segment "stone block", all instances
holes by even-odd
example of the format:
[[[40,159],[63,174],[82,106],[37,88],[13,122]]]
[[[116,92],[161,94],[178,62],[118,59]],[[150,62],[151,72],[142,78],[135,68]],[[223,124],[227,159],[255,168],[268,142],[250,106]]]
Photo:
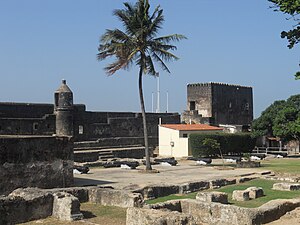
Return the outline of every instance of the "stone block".
[[[232,200],[239,201],[248,201],[249,199],[249,191],[241,190],[234,190],[232,196]]]
[[[292,183],[276,183],[274,184],[273,185],[273,189],[276,190],[287,191],[291,191],[300,190],[300,184]]]
[[[142,207],[142,206],[144,202],[142,195],[139,193],[134,193],[127,191],[122,190],[118,190],[102,188],[91,188],[89,191],[89,201],[94,203],[98,203],[102,205],[112,206],[127,207]]]
[[[228,195],[226,193],[222,192],[198,192],[196,196],[196,199],[200,201],[209,202],[217,202],[225,204],[229,203],[228,202]]]
[[[249,191],[249,198],[251,199],[255,199],[261,197],[265,196],[264,195],[263,189],[260,187],[250,187],[245,190],[248,191]]]
[[[200,181],[196,182],[193,182],[182,184],[179,186],[179,194],[182,194],[194,192],[202,190],[209,189],[210,185],[210,183],[206,181]]]
[[[54,198],[53,205],[53,212],[52,216],[60,220],[71,221],[83,219],[83,215],[80,211],[80,203],[78,199],[72,195],[68,193],[64,192],[53,193]]]

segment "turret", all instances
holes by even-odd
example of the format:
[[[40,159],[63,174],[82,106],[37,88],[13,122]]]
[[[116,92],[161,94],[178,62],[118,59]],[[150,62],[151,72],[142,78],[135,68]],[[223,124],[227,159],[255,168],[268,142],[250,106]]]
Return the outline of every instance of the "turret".
[[[67,80],[62,80],[62,83],[58,90],[56,90],[54,95],[55,101],[54,108],[54,112],[56,116],[56,135],[59,136],[73,136],[73,94],[69,87],[67,86],[66,81]]]

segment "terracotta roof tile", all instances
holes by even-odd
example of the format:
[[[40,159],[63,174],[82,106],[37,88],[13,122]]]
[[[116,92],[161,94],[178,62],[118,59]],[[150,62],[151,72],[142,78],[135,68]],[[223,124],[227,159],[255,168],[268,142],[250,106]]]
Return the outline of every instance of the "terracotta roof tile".
[[[161,127],[163,127],[176,130],[187,131],[219,131],[224,129],[219,127],[213,126],[212,126],[205,124],[162,124]]]

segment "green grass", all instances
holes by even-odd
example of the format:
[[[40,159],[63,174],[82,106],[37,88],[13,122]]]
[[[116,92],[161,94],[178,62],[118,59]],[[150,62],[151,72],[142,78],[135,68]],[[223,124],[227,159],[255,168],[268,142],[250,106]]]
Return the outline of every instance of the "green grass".
[[[179,195],[181,194],[174,194],[167,196],[161,197],[154,199],[144,201],[148,204],[154,204],[167,201],[171,200],[184,199],[195,199],[197,194],[197,192],[192,192],[194,193],[185,194]]]
[[[279,181],[266,180],[262,179],[257,179],[245,183],[236,185],[232,185],[220,188],[218,191],[224,192],[228,194],[228,198],[230,203],[238,206],[249,208],[253,208],[258,207],[271,200],[280,199],[290,199],[300,197],[300,191],[284,191],[272,190],[272,189],[274,183],[278,183]],[[232,192],[235,190],[244,190],[249,187],[253,187],[252,186],[256,187],[260,187],[263,188],[265,196],[253,200],[242,202],[233,201],[231,200],[232,196]]]
[[[115,207],[111,206],[103,206],[98,204],[90,203],[82,203],[81,206],[81,212],[82,212],[84,216],[84,220],[82,221],[74,221],[70,222],[66,221],[61,221],[55,218],[51,217],[44,219],[33,221],[28,222],[23,224],[24,225],[35,225],[39,224],[46,225],[75,225],[90,224],[105,225],[109,224],[120,225],[125,225],[126,223],[126,208]]]
[[[228,199],[230,204],[232,204],[243,207],[249,208],[253,208],[258,207],[271,200],[278,199],[290,199],[300,197],[300,191],[282,191],[272,190],[273,183],[278,183],[278,181],[274,181],[261,179],[257,179],[241,184],[226,186],[219,189],[211,190],[205,190],[208,191],[217,191],[224,192],[228,194]],[[265,196],[253,200],[242,202],[232,201],[231,199],[233,190],[244,190],[247,188],[253,186],[258,187],[262,187],[264,191]],[[153,204],[170,200],[181,199],[195,199],[196,193],[192,193],[184,195],[171,195],[151,200],[145,202],[149,204]]]
[[[284,158],[280,159],[275,159],[265,160],[261,161],[261,168],[265,170],[270,170],[274,172],[279,174],[283,174],[300,175],[300,158]]]

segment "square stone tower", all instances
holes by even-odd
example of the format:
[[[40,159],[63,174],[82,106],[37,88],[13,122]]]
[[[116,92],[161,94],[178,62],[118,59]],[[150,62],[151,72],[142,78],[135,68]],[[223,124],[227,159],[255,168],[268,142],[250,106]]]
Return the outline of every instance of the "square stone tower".
[[[219,83],[199,83],[195,84],[187,84],[187,111],[184,112],[182,116],[182,120],[187,123],[193,122],[194,123],[206,123],[216,125],[224,124],[225,125],[236,125],[245,126],[250,125],[253,119],[253,100],[252,87]]]

